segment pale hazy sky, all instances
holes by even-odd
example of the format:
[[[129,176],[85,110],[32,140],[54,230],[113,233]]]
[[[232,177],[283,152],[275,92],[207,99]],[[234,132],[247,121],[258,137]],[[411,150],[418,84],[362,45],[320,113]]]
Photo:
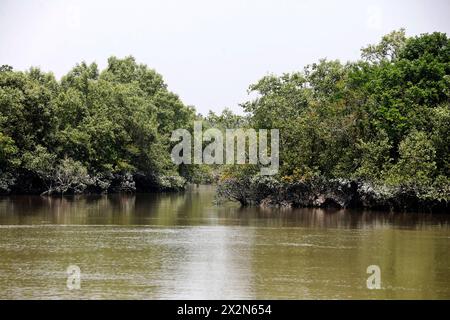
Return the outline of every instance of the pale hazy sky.
[[[59,0],[13,1],[0,0],[0,64],[11,64],[15,69],[24,70],[31,66],[39,66],[46,71],[53,71],[58,78],[67,72],[79,61],[97,62],[102,69],[110,55],[121,57],[132,54],[140,63],[144,63],[162,74],[170,89],[179,95],[186,104],[194,105],[198,111],[205,114],[209,109],[219,111],[226,107],[240,112],[238,104],[246,100],[248,86],[270,72],[278,74],[299,70],[320,58],[353,60],[359,57],[359,49],[369,43],[377,42],[382,35],[404,26],[408,35],[437,31],[450,33],[450,1],[446,0],[326,1],[315,0],[291,1],[287,0],[221,1],[208,0],[92,1],[63,1]]]

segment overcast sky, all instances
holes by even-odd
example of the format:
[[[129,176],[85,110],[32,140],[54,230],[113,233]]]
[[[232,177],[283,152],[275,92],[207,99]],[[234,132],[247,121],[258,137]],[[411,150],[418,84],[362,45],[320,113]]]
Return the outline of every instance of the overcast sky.
[[[409,35],[438,31],[450,33],[450,0],[397,0],[375,1],[266,0],[244,1],[225,0],[219,1],[210,0],[92,1],[64,1],[56,0],[18,1],[0,0],[0,64],[11,64],[15,69],[24,70],[32,66],[39,66],[46,71],[53,71],[58,78],[67,72],[79,61],[97,62],[101,68],[105,67],[107,58],[112,55],[120,57],[131,55],[162,74],[171,91],[177,93],[186,104],[194,105],[204,115],[208,110],[221,111],[225,106],[240,113],[238,104],[248,99],[246,91],[249,85],[269,73],[279,74],[299,70],[321,58],[351,60],[358,58],[361,47],[378,41],[383,34],[404,27]]]

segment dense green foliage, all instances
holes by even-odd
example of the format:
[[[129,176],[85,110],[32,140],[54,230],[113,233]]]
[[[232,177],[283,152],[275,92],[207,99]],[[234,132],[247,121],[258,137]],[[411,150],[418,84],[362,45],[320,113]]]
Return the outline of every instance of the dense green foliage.
[[[406,188],[422,199],[439,199],[450,200],[450,41],[445,34],[437,32],[409,38],[405,36],[404,29],[384,36],[381,43],[362,49],[362,60],[343,64],[338,61],[322,60],[306,67],[303,72],[266,76],[250,87],[259,97],[243,104],[244,110],[249,113],[250,126],[254,128],[280,128],[280,171],[275,180],[291,183],[310,181],[314,179],[347,179],[353,181],[361,181],[395,190]],[[242,178],[242,168],[238,166],[228,171],[226,177]]]
[[[437,32],[408,38],[402,29],[384,36],[379,43],[362,49],[361,60],[344,64],[339,61],[322,60],[306,67],[300,72],[266,76],[248,89],[258,97],[242,104],[247,116],[239,116],[226,109],[220,114],[196,115],[193,108],[185,106],[175,94],[169,92],[161,76],[132,58],[119,59],[111,57],[105,70],[100,72],[95,64],[80,63],[58,82],[52,74],[32,68],[26,72],[17,72],[7,65],[0,67],[0,192],[44,192],[48,193],[164,190],[181,188],[186,180],[196,183],[216,181],[222,175],[220,193],[244,203],[259,202],[272,193],[290,195],[301,189],[308,199],[298,197],[292,201],[299,204],[311,204],[328,202],[324,194],[336,194],[336,188],[354,193],[359,200],[377,205],[396,202],[398,198],[413,199],[414,203],[436,201],[447,206],[450,196],[450,42],[446,34]],[[277,176],[261,179],[258,175],[259,169],[249,165],[224,166],[186,165],[175,166],[170,160],[171,134],[174,129],[191,128],[195,119],[202,119],[204,130],[213,127],[221,129],[243,127],[280,130],[280,169]],[[347,200],[342,197],[337,202],[346,204]],[[354,196],[349,202],[357,203]]]
[[[105,70],[99,72],[96,64],[80,63],[58,82],[51,73],[44,73],[35,67],[26,72],[17,72],[4,65],[0,70],[0,191],[64,193],[69,192],[120,190],[124,191],[177,188],[183,185],[183,180],[170,159],[170,133],[176,128],[191,126],[195,115],[193,108],[185,106],[176,95],[168,91],[161,75],[141,64],[137,64],[131,56],[121,60],[111,56]]]

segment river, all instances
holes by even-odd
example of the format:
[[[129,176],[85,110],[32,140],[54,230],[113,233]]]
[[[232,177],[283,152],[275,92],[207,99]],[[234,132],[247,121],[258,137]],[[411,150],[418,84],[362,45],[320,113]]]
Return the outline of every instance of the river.
[[[214,187],[200,186],[179,194],[156,194],[75,196],[69,197],[9,196],[0,198],[0,299],[380,299],[450,299],[450,215],[310,209],[276,209],[242,208],[233,203],[214,205]],[[381,289],[367,289],[367,267],[376,264],[380,269]],[[77,265],[81,270],[80,289],[69,290],[67,283],[67,267]]]

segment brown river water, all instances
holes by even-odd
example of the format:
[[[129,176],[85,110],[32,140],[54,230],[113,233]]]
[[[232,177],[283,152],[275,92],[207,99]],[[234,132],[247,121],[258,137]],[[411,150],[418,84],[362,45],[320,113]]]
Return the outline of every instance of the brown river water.
[[[214,187],[200,186],[178,194],[147,194],[62,197],[16,196],[0,197],[0,299],[405,299],[450,299],[450,215],[311,209],[276,209],[242,208],[233,203],[214,205]],[[367,267],[371,265],[379,266],[381,285],[380,289],[367,289]],[[80,268],[80,289],[69,290],[67,269],[71,264]]]

